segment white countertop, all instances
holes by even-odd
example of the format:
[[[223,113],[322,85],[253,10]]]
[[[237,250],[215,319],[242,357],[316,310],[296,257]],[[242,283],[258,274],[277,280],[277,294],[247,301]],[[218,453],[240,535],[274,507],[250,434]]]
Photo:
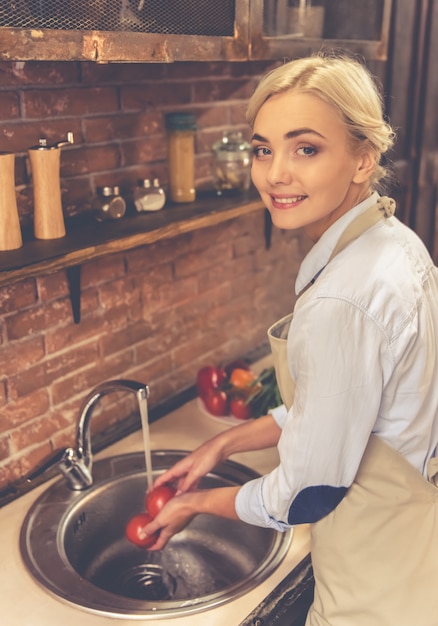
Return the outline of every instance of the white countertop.
[[[265,581],[251,591],[237,599],[221,606],[204,612],[171,619],[118,619],[99,615],[68,605],[39,586],[28,573],[23,564],[19,548],[19,536],[21,524],[28,509],[39,494],[47,488],[47,483],[0,509],[1,544],[0,549],[0,572],[1,622],[4,626],[93,626],[127,625],[164,626],[205,626],[208,615],[208,626],[237,626],[306,555],[310,547],[308,526],[301,526],[294,529],[292,544],[286,557],[274,573]],[[204,441],[229,426],[206,416],[199,410],[197,401],[193,400],[152,424],[150,430],[151,450],[168,449],[191,450]],[[278,463],[276,448],[265,451],[233,455],[232,460],[242,463],[262,473],[270,471]],[[143,442],[140,430],[95,456],[97,458],[142,450]]]

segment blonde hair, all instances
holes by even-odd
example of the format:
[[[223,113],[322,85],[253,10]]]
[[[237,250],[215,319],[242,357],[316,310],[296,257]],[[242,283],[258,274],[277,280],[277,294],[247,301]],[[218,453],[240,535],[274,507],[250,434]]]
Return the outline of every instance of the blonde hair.
[[[365,147],[373,152],[376,162],[376,167],[370,181],[371,188],[378,188],[381,180],[389,175],[389,170],[381,162],[382,158],[394,144],[395,134],[390,125],[384,120],[382,96],[375,80],[366,67],[357,60],[346,55],[319,53],[309,57],[290,61],[266,74],[261,80],[249,101],[247,111],[247,120],[252,128],[259,110],[270,96],[289,90],[295,90],[316,96],[334,108],[340,115],[344,123],[353,152]]]

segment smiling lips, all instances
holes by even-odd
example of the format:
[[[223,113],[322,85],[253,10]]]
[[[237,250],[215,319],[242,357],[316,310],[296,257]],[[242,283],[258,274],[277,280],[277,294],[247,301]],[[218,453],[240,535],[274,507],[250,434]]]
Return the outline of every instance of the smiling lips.
[[[300,196],[280,197],[271,195],[271,199],[274,207],[277,208],[284,209],[293,206],[295,206],[307,198],[308,197],[304,195]]]

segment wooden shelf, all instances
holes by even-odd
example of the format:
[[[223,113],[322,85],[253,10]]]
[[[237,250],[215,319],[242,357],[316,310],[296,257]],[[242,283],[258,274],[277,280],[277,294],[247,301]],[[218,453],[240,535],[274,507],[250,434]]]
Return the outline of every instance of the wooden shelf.
[[[11,251],[0,251],[0,287],[18,282],[24,279],[54,272],[64,268],[71,268],[105,255],[132,249],[139,246],[174,237],[178,235],[218,224],[249,213],[263,209],[263,204],[254,189],[231,197],[218,197],[212,192],[201,194],[196,202],[188,204],[169,204],[160,211],[135,215],[117,220],[99,223],[91,216],[76,218],[66,224],[67,236],[54,240],[37,240],[24,236],[24,244],[20,249]]]

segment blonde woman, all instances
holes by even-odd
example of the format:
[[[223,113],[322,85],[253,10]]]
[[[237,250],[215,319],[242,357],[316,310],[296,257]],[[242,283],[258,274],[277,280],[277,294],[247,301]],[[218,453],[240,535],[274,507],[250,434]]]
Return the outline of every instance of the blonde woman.
[[[145,530],[149,533],[161,530],[154,549],[161,549],[195,514],[206,512],[242,520],[248,523],[282,530],[301,523],[311,523],[315,595],[306,626],[437,626],[438,604],[432,590],[438,578],[438,491],[434,482],[438,466],[438,272],[420,239],[394,216],[395,201],[378,193],[387,174],[381,159],[392,146],[394,133],[383,117],[381,95],[372,77],[362,64],[348,57],[321,54],[287,63],[264,77],[249,102],[248,117],[253,133],[252,179],[275,223],[281,229],[302,229],[314,244],[300,266],[295,288],[298,298],[292,314],[269,329],[284,405],[267,416],[226,431],[199,448],[160,477],[159,483],[174,481],[180,492]],[[272,473],[241,486],[197,492],[196,482],[218,462],[236,452],[262,448],[277,444],[281,463]]]

